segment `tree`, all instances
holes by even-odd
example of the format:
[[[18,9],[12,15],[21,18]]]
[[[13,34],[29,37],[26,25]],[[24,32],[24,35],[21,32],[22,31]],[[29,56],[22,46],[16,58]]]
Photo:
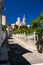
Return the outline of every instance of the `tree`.
[[[14,27],[14,29],[18,29],[18,25],[15,24]]]
[[[38,17],[37,19],[32,21],[31,23],[31,27],[34,29],[35,28],[41,27],[40,20]]]
[[[42,48],[43,44],[42,36],[43,32],[43,29],[41,25],[42,23],[43,25],[43,13],[41,13],[39,17],[31,22],[31,26],[33,30],[34,28],[34,32],[35,30],[38,37],[37,44],[37,48],[38,52],[42,53],[42,50],[43,46]]]
[[[43,12],[42,12],[39,17],[41,21],[42,19],[43,21]]]
[[[20,29],[28,29],[28,27],[23,25],[24,26],[20,26]]]
[[[7,25],[2,25],[2,30],[5,31],[7,27]]]

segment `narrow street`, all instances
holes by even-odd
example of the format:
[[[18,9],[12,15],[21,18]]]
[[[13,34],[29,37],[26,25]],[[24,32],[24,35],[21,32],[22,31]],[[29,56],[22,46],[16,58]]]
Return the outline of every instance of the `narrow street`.
[[[0,65],[43,65],[43,0],[0,0]]]

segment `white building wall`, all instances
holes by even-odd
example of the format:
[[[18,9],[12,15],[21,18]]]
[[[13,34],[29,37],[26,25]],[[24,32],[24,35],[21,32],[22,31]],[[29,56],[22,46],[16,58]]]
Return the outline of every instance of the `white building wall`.
[[[6,16],[2,15],[2,25],[6,25]]]
[[[12,29],[14,29],[14,25],[16,24],[11,24]]]
[[[20,17],[18,17],[16,23],[16,25],[21,26],[21,22]]]
[[[23,25],[26,25],[26,19],[24,14],[23,19]]]
[[[0,14],[0,48],[5,38],[4,37],[4,33],[2,29],[2,18]]]

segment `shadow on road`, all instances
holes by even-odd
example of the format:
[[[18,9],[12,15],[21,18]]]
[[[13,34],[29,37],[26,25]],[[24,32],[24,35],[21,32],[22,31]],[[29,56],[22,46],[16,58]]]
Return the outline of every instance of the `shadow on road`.
[[[12,39],[14,38],[8,37],[8,39]]]
[[[33,53],[32,52],[25,49],[20,46],[21,45],[15,44],[10,44],[8,45],[10,49],[8,52],[9,59],[10,65],[31,65],[22,55],[29,52],[29,53]]]
[[[2,43],[2,48],[4,48],[8,49],[7,53],[8,51],[8,59],[6,60],[1,60],[3,61],[0,60],[1,63],[0,64],[5,64],[9,63],[11,65],[32,65],[21,55],[28,53],[32,53],[32,52],[27,50],[16,43],[12,44],[14,43],[10,44],[9,43],[7,39],[6,38],[3,44]]]

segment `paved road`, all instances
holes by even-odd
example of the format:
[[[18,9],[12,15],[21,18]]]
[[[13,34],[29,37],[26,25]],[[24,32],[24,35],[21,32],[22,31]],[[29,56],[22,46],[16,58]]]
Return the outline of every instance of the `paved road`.
[[[22,43],[22,41],[19,40],[20,39],[12,36],[13,37],[7,40],[9,41],[9,48],[10,48],[10,50],[9,53],[10,55],[9,56],[11,57],[12,60],[10,62],[12,61],[13,63],[12,65],[14,64],[14,62],[13,61],[15,61],[15,63],[16,65],[39,65],[40,64],[40,65],[43,65],[43,54],[41,54],[35,51],[34,53],[33,50],[30,49],[29,47],[27,48],[27,46]],[[12,57],[11,57],[12,56]]]

